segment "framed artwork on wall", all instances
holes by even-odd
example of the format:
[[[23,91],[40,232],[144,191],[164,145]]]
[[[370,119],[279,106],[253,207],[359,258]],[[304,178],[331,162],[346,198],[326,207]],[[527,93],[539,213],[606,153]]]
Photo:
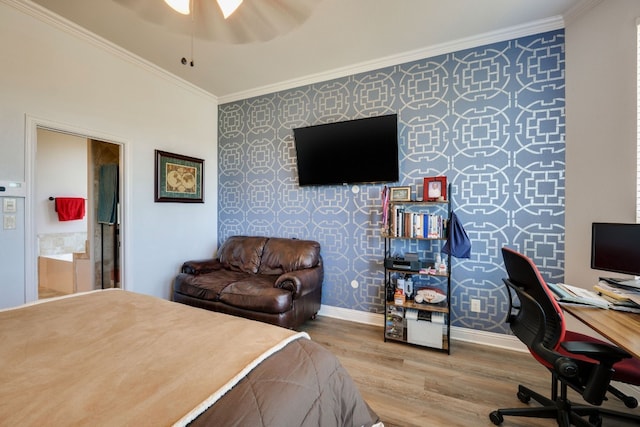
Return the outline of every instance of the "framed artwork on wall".
[[[446,190],[447,188],[447,181],[445,176],[439,176],[435,177],[424,177],[423,194],[423,201],[445,201],[447,198]]]
[[[401,187],[390,187],[390,193],[389,197],[390,201],[411,201],[411,186],[403,186]]]
[[[204,175],[204,160],[158,150],[155,150],[155,202],[172,202],[195,203],[204,203],[203,197]]]

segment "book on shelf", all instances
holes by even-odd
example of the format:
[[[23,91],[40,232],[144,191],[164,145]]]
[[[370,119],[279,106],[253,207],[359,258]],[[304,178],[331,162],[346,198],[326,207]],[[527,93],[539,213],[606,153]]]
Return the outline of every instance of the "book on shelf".
[[[392,237],[422,238],[433,239],[439,239],[446,238],[448,218],[438,214],[409,212],[401,206],[394,206],[391,218],[391,222],[390,233]]]
[[[596,292],[562,283],[548,283],[547,285],[554,294],[558,302],[567,303],[586,305],[607,309],[612,305],[609,301],[596,293]]]

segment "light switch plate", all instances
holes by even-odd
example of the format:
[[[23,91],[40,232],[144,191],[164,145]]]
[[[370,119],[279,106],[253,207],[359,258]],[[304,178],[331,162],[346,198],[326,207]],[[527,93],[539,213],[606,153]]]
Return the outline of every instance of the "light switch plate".
[[[3,212],[6,213],[15,213],[17,210],[16,199],[14,198],[3,198]]]
[[[3,228],[6,230],[12,230],[16,229],[16,216],[14,215],[4,215],[3,220]]]

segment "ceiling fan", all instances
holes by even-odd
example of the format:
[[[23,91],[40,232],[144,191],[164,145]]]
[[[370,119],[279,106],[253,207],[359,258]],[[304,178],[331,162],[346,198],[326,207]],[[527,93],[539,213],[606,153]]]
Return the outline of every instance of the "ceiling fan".
[[[163,2],[144,0],[113,0],[117,3],[135,12],[140,18],[161,26],[168,31],[193,36],[197,39],[232,44],[243,44],[268,41],[291,31],[307,20],[315,7],[324,0],[167,0]]]
[[[217,0],[218,5],[223,13],[224,20],[226,19],[239,7],[243,0]],[[191,0],[163,0],[176,11],[182,14],[186,15],[190,14]]]

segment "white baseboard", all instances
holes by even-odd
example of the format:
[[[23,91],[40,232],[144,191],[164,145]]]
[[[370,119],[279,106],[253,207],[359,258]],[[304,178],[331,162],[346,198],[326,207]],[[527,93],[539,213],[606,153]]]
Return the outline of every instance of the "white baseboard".
[[[336,307],[334,306],[321,305],[318,315],[328,317],[365,324],[379,326],[383,326],[383,314],[372,313],[349,309]]]
[[[527,352],[526,348],[515,336],[476,330],[453,326],[451,329],[451,339],[455,341],[461,341],[474,343],[522,352]],[[372,313],[355,310],[336,307],[332,306],[322,305],[318,315],[328,317],[365,324],[383,327],[384,323],[384,314]]]

